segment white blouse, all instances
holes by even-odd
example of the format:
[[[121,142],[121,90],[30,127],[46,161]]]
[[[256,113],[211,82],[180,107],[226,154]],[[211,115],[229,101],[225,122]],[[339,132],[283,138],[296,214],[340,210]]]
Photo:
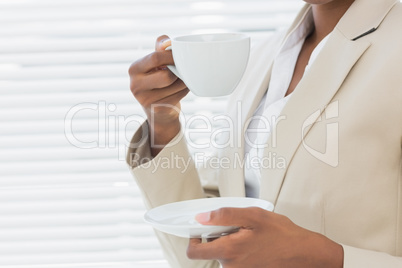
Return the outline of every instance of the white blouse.
[[[301,23],[289,37],[276,58],[273,66],[270,83],[267,91],[263,97],[252,118],[245,134],[245,177],[246,197],[259,197],[261,174],[260,170],[264,163],[266,163],[270,160],[263,157],[273,157],[263,155],[264,148],[274,125],[280,121],[280,114],[292,94],[285,97],[285,95],[292,79],[297,60],[305,39],[314,28],[312,13],[310,12]],[[319,44],[312,53],[304,73],[306,73],[327,41],[328,35]]]

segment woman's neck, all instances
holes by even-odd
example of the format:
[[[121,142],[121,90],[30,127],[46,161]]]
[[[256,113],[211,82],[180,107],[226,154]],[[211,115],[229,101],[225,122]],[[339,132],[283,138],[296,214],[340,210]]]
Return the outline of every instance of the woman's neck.
[[[345,13],[354,1],[354,0],[335,0],[326,4],[312,4],[312,8],[314,23],[314,30],[310,37],[314,43],[318,43],[333,30],[341,18]]]

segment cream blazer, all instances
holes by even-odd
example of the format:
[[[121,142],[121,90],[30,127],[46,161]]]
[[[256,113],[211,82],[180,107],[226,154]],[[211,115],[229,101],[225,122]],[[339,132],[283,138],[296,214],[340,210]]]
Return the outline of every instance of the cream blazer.
[[[402,51],[402,4],[396,0],[356,0],[339,22],[312,66],[300,82],[281,114],[286,119],[280,121],[274,129],[263,155],[283,160],[282,164],[262,169],[262,176],[260,198],[274,203],[276,213],[284,214],[297,224],[312,231],[319,232],[344,246],[344,268],[402,267]],[[131,159],[150,157],[146,124],[134,134],[127,158],[133,175],[142,191],[146,206],[150,208],[171,202],[204,197],[208,194],[224,196],[245,196],[243,166],[234,164],[229,168],[209,168],[197,170],[193,162],[189,167],[174,166],[154,168],[159,161],[176,158],[191,159],[186,143],[181,133],[153,159],[147,164],[140,165]],[[268,86],[273,60],[287,37],[297,26],[310,8],[307,4],[301,11],[287,33],[276,35],[253,49],[245,76],[231,97],[227,115],[234,119],[234,144],[216,152],[220,159],[225,158],[237,163],[244,154],[244,132],[247,127],[247,120],[252,116]],[[186,256],[188,240],[156,232],[171,267],[220,267],[216,261],[190,261]]]

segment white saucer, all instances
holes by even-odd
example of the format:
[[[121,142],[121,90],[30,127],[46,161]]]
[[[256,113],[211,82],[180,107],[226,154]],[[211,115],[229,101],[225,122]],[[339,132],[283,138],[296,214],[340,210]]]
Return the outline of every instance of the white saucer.
[[[195,220],[195,216],[200,213],[215,210],[224,207],[234,207],[238,208],[253,207],[259,207],[267,210],[272,211],[274,207],[272,203],[264,200],[251,198],[227,197],[223,198],[213,198],[197,199],[173,203],[160,206],[152,209],[144,215],[144,220],[158,230],[167,233],[181,237],[190,238],[210,238],[219,237],[237,231],[238,228],[234,226],[209,226],[200,224]]]

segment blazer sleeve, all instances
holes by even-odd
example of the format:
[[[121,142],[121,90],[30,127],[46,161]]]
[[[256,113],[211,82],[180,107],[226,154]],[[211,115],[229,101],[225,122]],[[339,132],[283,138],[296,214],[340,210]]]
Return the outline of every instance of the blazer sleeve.
[[[344,268],[358,268],[362,267],[367,268],[378,268],[382,267],[393,268],[402,268],[402,258],[389,255],[389,254],[357,248],[345,245],[342,245],[344,250]]]
[[[132,174],[140,189],[146,208],[149,209],[168,203],[200,198],[204,198],[205,194],[198,175],[195,165],[189,152],[181,131],[155,158],[151,158],[150,145],[147,131],[148,127],[146,121],[136,132],[133,137],[130,146],[126,159]],[[195,261],[187,258],[186,253],[189,239],[178,237],[155,231],[158,239],[162,246],[166,258],[172,267],[212,268],[219,267],[218,261]]]

